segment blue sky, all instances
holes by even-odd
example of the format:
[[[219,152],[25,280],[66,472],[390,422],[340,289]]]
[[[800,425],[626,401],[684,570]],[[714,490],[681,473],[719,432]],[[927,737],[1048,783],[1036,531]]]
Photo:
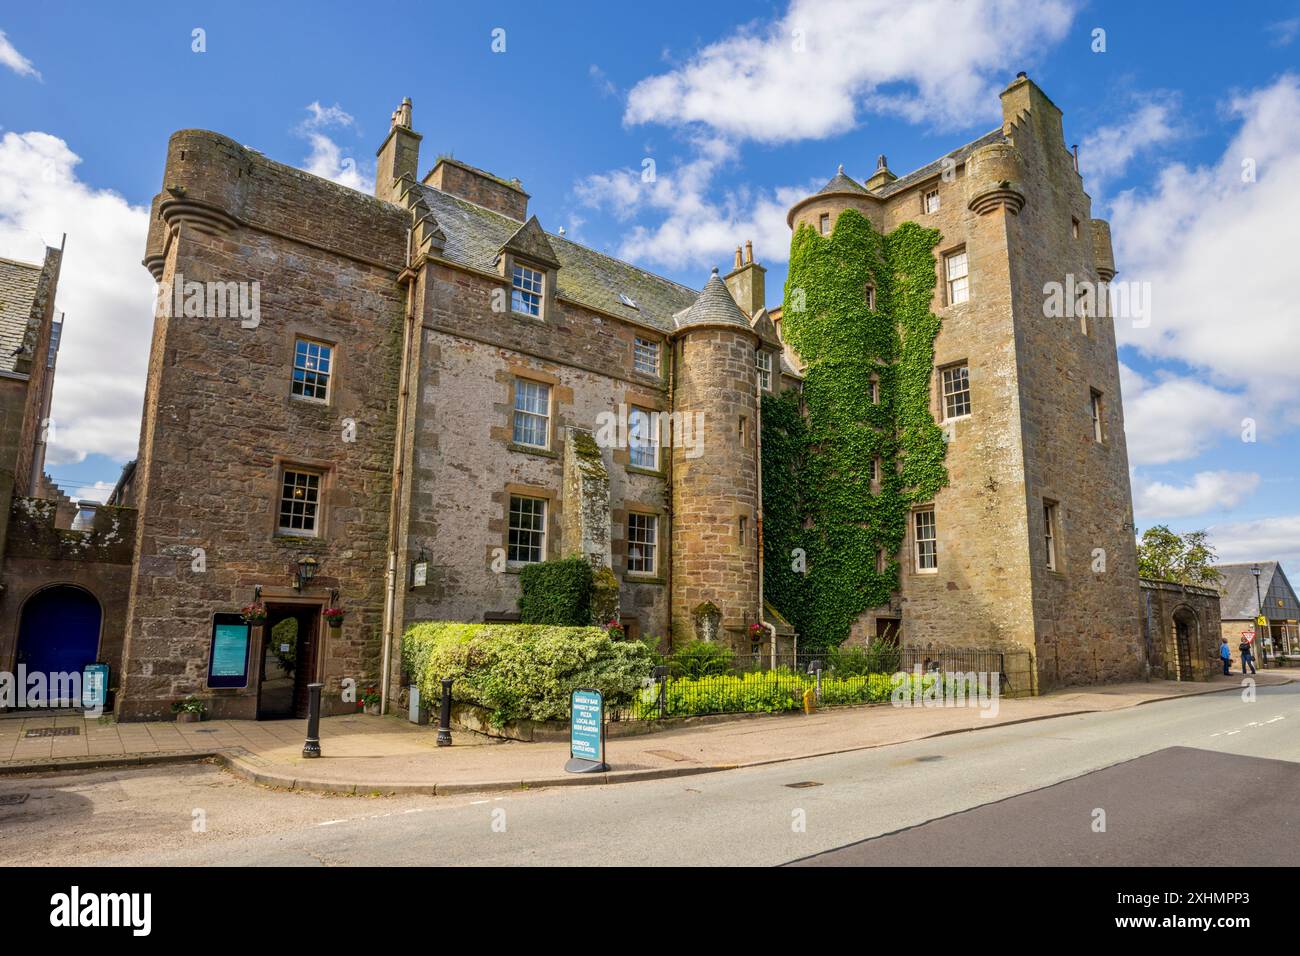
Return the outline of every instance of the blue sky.
[[[65,489],[92,494],[95,482],[110,484],[135,445],[151,319],[151,281],[141,265],[147,204],[159,187],[167,136],[184,126],[215,129],[282,161],[365,189],[373,175],[374,152],[402,95],[411,96],[426,169],[440,152],[522,181],[544,226],[696,287],[748,237],[769,269],[769,301],[779,302],[788,242],[783,210],[843,164],[864,179],[882,151],[899,175],[999,124],[996,91],[1024,68],[1064,111],[1067,143],[1078,143],[1095,215],[1112,219],[1121,277],[1150,284],[1154,306],[1149,328],[1117,328],[1138,523],[1210,528],[1224,558],[1300,557],[1295,442],[1300,432],[1300,319],[1291,290],[1300,207],[1300,3],[1219,4],[1087,3],[798,0],[745,6],[714,4],[422,4],[387,12],[350,3],[275,4],[60,5],[57,17],[33,5],[9,5],[0,17],[0,255],[31,259],[69,233],[59,305],[69,316],[55,400],[56,443],[48,469]],[[655,161],[656,183],[640,183],[645,159]],[[1254,419],[1258,441],[1241,440],[1246,418]],[[206,51],[192,51],[194,29],[204,30]],[[497,29],[504,30],[504,53],[492,50]]]

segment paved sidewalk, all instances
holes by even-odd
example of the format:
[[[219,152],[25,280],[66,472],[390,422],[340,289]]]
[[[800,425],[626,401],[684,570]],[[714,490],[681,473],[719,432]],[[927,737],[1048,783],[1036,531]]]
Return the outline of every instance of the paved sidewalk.
[[[977,708],[904,708],[885,705],[830,709],[811,715],[747,715],[722,723],[685,723],[658,733],[609,739],[607,749],[608,774],[575,775],[563,773],[568,743],[519,743],[456,731],[454,747],[437,749],[433,727],[418,727],[397,717],[349,716],[324,718],[321,725],[322,759],[301,757],[305,721],[211,721],[199,723],[120,723],[73,714],[0,718],[0,774],[214,758],[243,778],[268,786],[345,793],[445,793],[629,781],[730,769],[875,747],[916,739],[1071,714],[1114,710],[1175,698],[1241,688],[1239,674],[1205,683],[1141,682],[1066,690],[1033,698],[1000,700],[997,715],[985,718]],[[1258,675],[1259,686],[1289,683],[1300,677],[1298,670],[1280,670]],[[65,736],[28,736],[49,728],[63,729]]]

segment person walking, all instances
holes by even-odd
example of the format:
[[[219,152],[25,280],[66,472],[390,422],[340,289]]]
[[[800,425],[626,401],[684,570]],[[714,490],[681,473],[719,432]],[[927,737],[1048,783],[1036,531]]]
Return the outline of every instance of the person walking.
[[[1243,675],[1247,673],[1247,668],[1249,665],[1250,673],[1255,674],[1257,673],[1253,659],[1253,654],[1251,648],[1251,644],[1248,639],[1243,638],[1239,648],[1241,659]]]
[[[1221,638],[1220,653],[1224,676],[1230,676],[1231,656],[1231,651],[1226,638]]]

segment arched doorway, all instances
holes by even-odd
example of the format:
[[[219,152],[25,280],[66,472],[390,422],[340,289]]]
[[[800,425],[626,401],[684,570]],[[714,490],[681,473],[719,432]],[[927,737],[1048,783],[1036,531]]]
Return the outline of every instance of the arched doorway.
[[[1180,681],[1190,681],[1195,679],[1194,648],[1199,647],[1199,622],[1194,612],[1186,606],[1180,606],[1174,610],[1172,617],[1172,638],[1168,660],[1172,663],[1171,676]]]
[[[45,588],[30,597],[23,606],[20,619],[16,663],[25,666],[27,673],[80,673],[85,666],[96,661],[99,649],[102,617],[99,603],[89,591],[73,585],[58,585]]]

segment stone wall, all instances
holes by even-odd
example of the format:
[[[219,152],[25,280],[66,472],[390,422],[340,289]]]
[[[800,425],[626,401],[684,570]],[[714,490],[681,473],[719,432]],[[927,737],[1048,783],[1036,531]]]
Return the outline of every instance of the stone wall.
[[[110,665],[111,686],[119,685],[137,514],[133,509],[99,506],[90,527],[82,531],[57,527],[55,501],[28,497],[15,497],[10,512],[10,536],[0,576],[5,586],[0,594],[0,670],[14,671],[22,607],[28,599],[48,586],[73,585],[89,591],[99,602],[102,614],[100,647],[97,659]]]
[[[1221,672],[1218,648],[1221,629],[1219,594],[1213,589],[1145,579],[1140,580],[1140,610],[1141,630],[1149,659],[1151,676],[1171,680],[1208,680],[1213,674]],[[1177,627],[1180,622],[1187,628],[1186,659],[1177,639]],[[1238,635],[1230,644],[1237,664]]]
[[[146,260],[160,281],[258,282],[261,322],[249,329],[237,318],[156,317],[136,478],[139,526],[128,616],[123,719],[165,716],[172,701],[192,693],[208,697],[213,716],[253,717],[256,712],[256,679],[244,690],[209,691],[206,686],[212,614],[239,610],[261,586],[263,600],[325,605],[334,589],[348,614],[341,630],[319,628],[324,651],[316,656],[327,713],[350,709],[339,698],[340,679],[378,676],[394,433],[392,415],[405,295],[396,278],[405,257],[405,220],[398,208],[271,161],[216,134],[186,130],[173,135]],[[322,528],[317,537],[283,536],[276,532],[281,469],[296,465],[322,474]],[[290,395],[294,342],[298,335],[333,344],[335,356],[329,400],[316,404]],[[319,575],[301,592],[294,588],[297,560],[307,554],[319,561]],[[192,571],[192,549],[204,549],[206,570]]]

